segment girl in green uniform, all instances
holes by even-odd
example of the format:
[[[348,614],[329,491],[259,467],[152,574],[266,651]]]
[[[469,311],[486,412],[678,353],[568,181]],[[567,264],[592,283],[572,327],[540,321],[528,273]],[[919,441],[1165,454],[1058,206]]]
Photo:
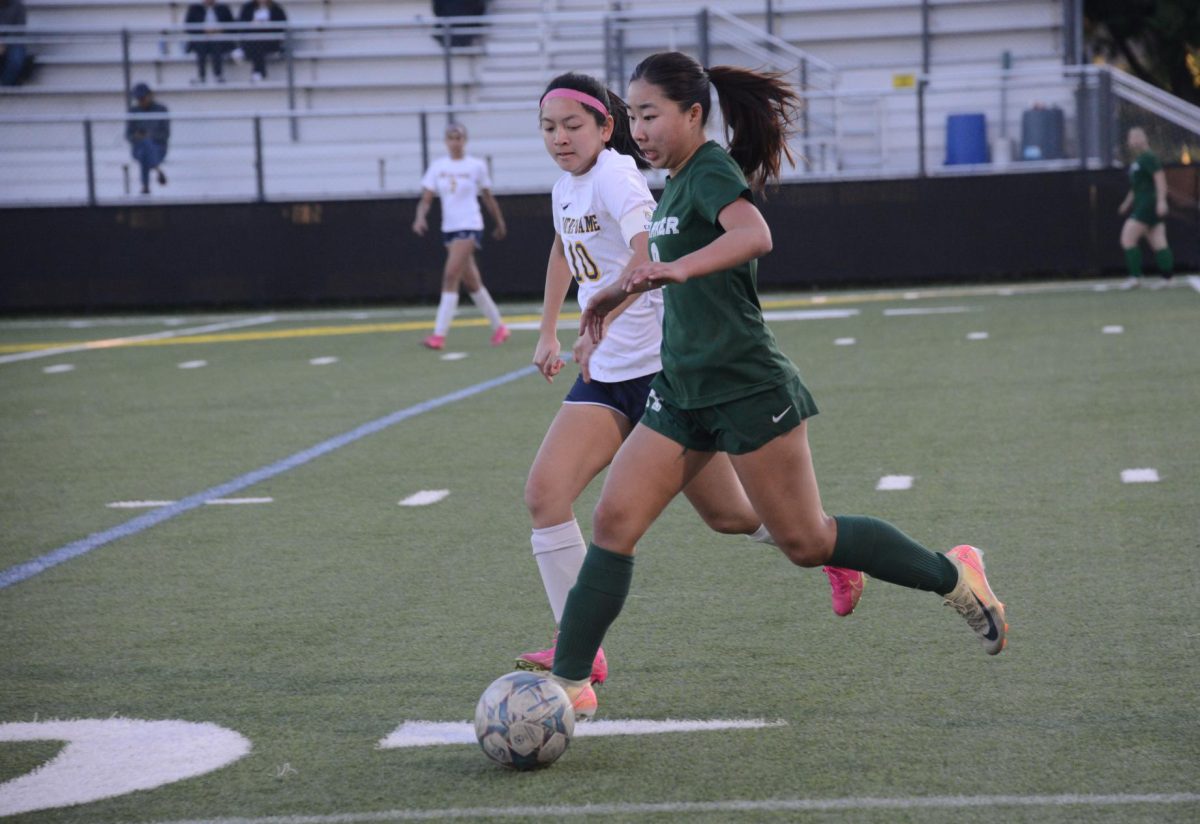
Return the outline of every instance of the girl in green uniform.
[[[1139,241],[1145,237],[1154,253],[1156,263],[1165,285],[1173,276],[1174,257],[1167,240],[1165,218],[1168,211],[1165,173],[1159,160],[1150,150],[1147,137],[1143,128],[1135,127],[1128,132],[1127,145],[1134,159],[1130,167],[1131,189],[1117,211],[1122,215],[1129,214],[1122,227],[1120,241],[1125,256],[1129,277],[1122,288],[1131,289],[1140,286],[1142,274],[1142,254]]]
[[[591,699],[588,678],[601,639],[622,608],[631,583],[635,545],[666,506],[719,452],[727,452],[751,502],[780,549],[798,566],[817,567],[827,564],[863,572],[882,580],[943,595],[967,620],[991,655],[1002,651],[1006,640],[1005,608],[988,586],[979,550],[963,545],[941,555],[925,548],[885,521],[861,516],[828,516],[822,507],[807,438],[807,419],[818,411],[794,364],[781,352],[762,315],[756,284],[756,259],[772,250],[771,231],[753,202],[747,177],[756,189],[778,175],[783,156],[792,160],[786,141],[800,101],[779,76],[724,66],[706,69],[682,53],[658,53],[635,68],[627,95],[634,137],[648,162],[670,173],[650,227],[649,261],[626,272],[617,283],[592,297],[580,326],[600,338],[605,317],[632,292],[663,287],[665,307],[661,372],[654,380],[645,413],[614,458],[593,517],[592,543],[564,608],[552,672],[573,698]],[[704,137],[714,88],[730,138],[729,152]]]

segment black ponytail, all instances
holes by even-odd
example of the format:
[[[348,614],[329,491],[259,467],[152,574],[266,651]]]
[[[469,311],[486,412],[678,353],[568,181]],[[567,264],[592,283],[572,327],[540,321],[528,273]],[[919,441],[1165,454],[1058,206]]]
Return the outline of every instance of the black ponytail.
[[[787,143],[800,110],[801,101],[785,80],[782,73],[755,71],[729,66],[716,66],[706,70],[695,60],[679,52],[653,54],[635,67],[631,80],[642,80],[661,89],[665,97],[678,103],[684,111],[697,104],[702,108],[702,124],[707,124],[711,103],[711,90],[715,89],[729,138],[729,153],[744,173],[754,189],[761,191],[770,180],[779,178],[783,157],[794,167],[795,159]]]

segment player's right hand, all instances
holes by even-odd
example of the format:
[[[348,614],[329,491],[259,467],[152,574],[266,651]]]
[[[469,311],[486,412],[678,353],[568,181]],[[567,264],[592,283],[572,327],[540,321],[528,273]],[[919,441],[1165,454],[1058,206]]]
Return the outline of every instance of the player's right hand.
[[[554,378],[562,369],[565,363],[559,356],[560,352],[560,345],[556,336],[552,338],[539,339],[532,362],[539,370],[548,383],[552,383]]]

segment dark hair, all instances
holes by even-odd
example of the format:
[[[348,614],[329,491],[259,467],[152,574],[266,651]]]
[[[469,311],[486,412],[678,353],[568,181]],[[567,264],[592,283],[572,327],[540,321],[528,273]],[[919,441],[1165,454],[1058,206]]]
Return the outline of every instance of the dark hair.
[[[711,89],[716,90],[729,139],[729,153],[744,173],[754,189],[761,190],[770,179],[778,178],[783,156],[794,167],[795,159],[787,143],[802,104],[781,73],[750,70],[731,66],[715,66],[705,70],[697,61],[678,51],[652,54],[636,66],[629,81],[642,80],[661,89],[667,98],[678,103],[683,111],[698,103],[702,110],[702,124],[707,124],[711,105]]]
[[[607,88],[597,79],[582,73],[568,72],[552,79],[543,92],[542,97],[554,89],[564,88],[582,92],[592,96],[605,105],[614,122],[612,135],[605,145],[633,159],[638,168],[645,169],[651,167],[642,155],[632,136],[627,106],[622,98]],[[590,106],[583,105],[601,127],[605,124],[605,118],[603,114]]]

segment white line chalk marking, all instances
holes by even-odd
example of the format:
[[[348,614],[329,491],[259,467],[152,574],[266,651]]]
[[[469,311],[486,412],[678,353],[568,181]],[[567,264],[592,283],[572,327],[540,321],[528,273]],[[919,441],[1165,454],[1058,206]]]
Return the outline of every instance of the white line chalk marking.
[[[981,331],[977,331],[966,334],[967,340],[987,340],[989,337],[989,333]]]
[[[856,344],[856,339],[852,337],[843,337],[835,339],[834,343],[838,346],[852,346]]]
[[[309,364],[318,366],[334,364],[338,362],[338,358],[331,356],[321,356],[309,360]]]
[[[424,506],[436,503],[444,499],[450,494],[450,490],[443,489],[439,490],[423,490],[413,494],[399,501],[399,506]]]
[[[736,814],[750,812],[780,813],[838,811],[949,809],[1104,807],[1139,805],[1200,804],[1200,793],[1178,792],[1173,793],[1085,795],[1078,794],[1036,795],[865,797],[801,799],[733,800],[701,802],[627,803],[600,804],[420,809],[410,809],[342,814],[277,816],[266,818],[222,818],[158,823],[163,824],[374,824],[378,822],[487,818],[508,818],[532,820],[551,820],[568,817],[593,818],[644,815]]]
[[[882,312],[884,316],[919,316],[928,315],[965,313],[977,311],[969,307],[963,306],[947,306],[943,307],[909,308],[898,308],[886,309]]]
[[[277,319],[274,315],[263,316],[207,325],[188,329],[177,329],[141,335],[87,342],[71,346],[37,350],[0,356],[0,364],[3,364],[79,352],[110,348],[141,341],[171,338],[205,334],[273,322]]]
[[[179,369],[186,369],[184,370],[202,368],[208,365],[207,361],[203,360],[193,360],[182,362],[177,365]]]
[[[252,743],[237,732],[209,723],[195,723],[176,720],[160,721],[115,718],[102,720],[51,721],[0,724],[0,741],[66,741],[66,745],[52,760],[36,770],[0,785],[0,816],[85,803],[148,789],[214,771],[247,755]]]
[[[133,500],[129,501],[118,501],[107,504],[107,508],[122,509],[136,509],[153,508],[174,505],[177,501],[167,500]],[[274,499],[270,497],[249,497],[247,498],[239,498],[217,499],[206,501],[206,505],[236,505],[273,503]]]
[[[914,480],[913,476],[903,475],[887,475],[880,478],[876,486],[876,490],[883,491],[899,491],[908,490],[912,488]]]
[[[58,374],[73,371],[76,367],[71,364],[57,364],[45,367],[42,371],[47,374]]]
[[[442,355],[440,359],[444,361],[455,361],[464,359],[468,357],[467,352],[450,352]]]
[[[1106,325],[1101,330],[1103,334],[1122,334],[1124,331],[1124,327],[1120,325]]]
[[[756,729],[787,726],[784,720],[769,721],[762,719],[666,720],[630,720],[603,720],[578,723],[575,728],[575,737],[596,737],[716,731],[734,729]],[[472,722],[446,722],[406,721],[377,744],[380,749],[397,749],[441,745],[478,744]]]
[[[1140,483],[1156,483],[1160,481],[1160,477],[1156,469],[1152,468],[1134,468],[1121,470],[1121,478],[1122,482],[1127,484]]]
[[[812,309],[810,310],[772,310],[763,312],[764,319],[768,321],[784,321],[830,319],[840,319],[858,316],[861,312],[856,309]]]

